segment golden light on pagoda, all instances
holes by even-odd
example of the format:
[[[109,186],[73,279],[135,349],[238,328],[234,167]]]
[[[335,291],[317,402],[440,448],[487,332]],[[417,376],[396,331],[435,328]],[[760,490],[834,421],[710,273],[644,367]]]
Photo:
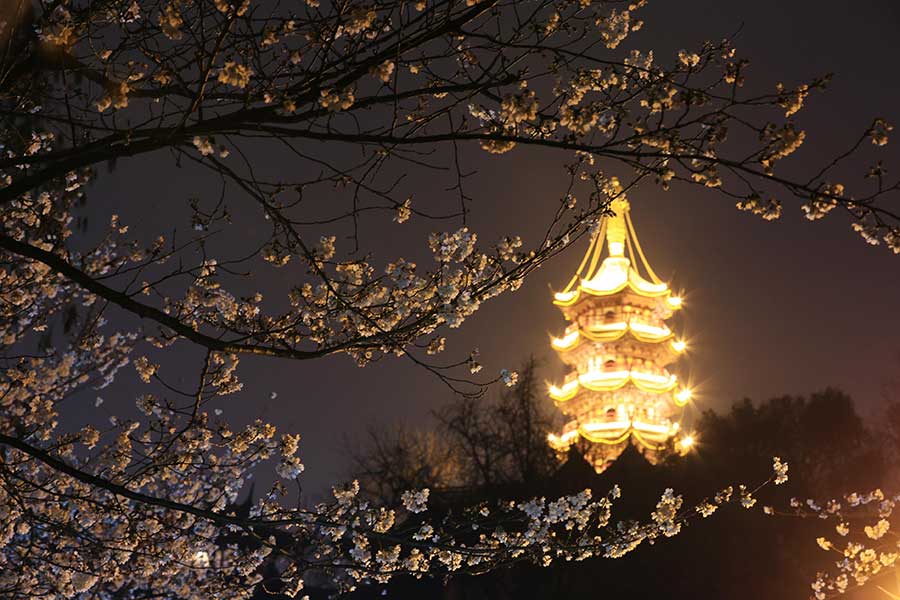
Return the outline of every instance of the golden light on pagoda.
[[[614,216],[604,218],[575,275],[564,290],[554,295],[554,304],[560,307],[569,324],[562,336],[551,338],[551,346],[569,368],[564,380],[549,386],[548,394],[568,419],[561,432],[548,435],[549,444],[560,453],[583,439],[586,455],[598,472],[610,465],[629,443],[633,444],[654,463],[665,448],[674,448],[683,453],[694,444],[695,437],[687,435],[675,440],[680,430],[680,409],[691,400],[692,391],[667,369],[687,351],[688,343],[674,334],[665,321],[684,305],[681,296],[673,294],[668,285],[656,276],[643,253],[632,223],[627,200],[613,201]]]
[[[674,399],[676,406],[684,406],[691,400],[692,396],[692,390],[689,388],[683,388],[675,394]]]
[[[677,443],[678,449],[682,454],[688,453],[696,444],[696,437],[692,434],[688,434],[681,438]]]

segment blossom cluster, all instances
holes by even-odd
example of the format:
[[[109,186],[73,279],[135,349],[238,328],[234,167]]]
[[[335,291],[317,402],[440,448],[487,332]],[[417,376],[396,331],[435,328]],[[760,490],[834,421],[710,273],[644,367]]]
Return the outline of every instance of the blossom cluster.
[[[780,512],[771,507],[766,510],[767,514],[777,514],[781,516],[809,518],[814,517],[826,524],[831,532],[816,538],[815,544],[832,557],[831,568],[820,572],[811,585],[813,596],[819,600],[848,592],[851,588],[865,585],[881,574],[895,569],[900,555],[900,546],[894,536],[888,536],[893,526],[891,519],[900,499],[900,494],[889,496],[879,488],[865,493],[851,492],[838,499],[823,500],[794,498],[790,499],[790,507]]]

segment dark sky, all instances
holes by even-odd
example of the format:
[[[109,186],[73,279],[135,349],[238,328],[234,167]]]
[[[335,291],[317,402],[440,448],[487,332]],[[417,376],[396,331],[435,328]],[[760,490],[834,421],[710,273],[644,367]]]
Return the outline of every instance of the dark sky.
[[[804,220],[798,205],[787,203],[784,218],[772,224],[737,211],[729,199],[696,187],[678,187],[667,193],[649,185],[631,196],[634,223],[655,272],[687,292],[683,327],[694,348],[689,363],[692,379],[699,384],[698,407],[723,409],[742,397],[761,399],[785,393],[805,394],[832,384],[849,392],[869,413],[876,414],[885,382],[900,372],[900,258],[883,248],[868,247],[850,228],[848,219],[837,211],[816,224]],[[829,91],[812,97],[797,122],[809,132],[802,159],[790,165],[798,170],[832,156],[879,115],[900,125],[900,93],[895,60],[900,54],[900,5],[887,0],[847,2],[785,1],[726,2],[710,0],[655,0],[644,10],[645,28],[629,40],[634,47],[653,49],[659,61],[669,62],[676,51],[740,31],[735,43],[740,54],[752,60],[748,79],[771,86],[779,80],[791,85],[828,71],[836,74]],[[345,356],[305,362],[244,357],[240,374],[247,391],[220,401],[227,415],[239,422],[261,415],[281,428],[303,434],[301,453],[307,466],[306,489],[319,490],[345,474],[342,438],[359,438],[368,426],[398,421],[426,425],[430,412],[450,399],[441,382],[405,361],[391,358],[360,370]],[[466,356],[472,347],[480,348],[486,372],[514,366],[532,353],[544,359],[547,378],[561,375],[561,365],[548,348],[548,331],[560,332],[565,322],[550,300],[549,286],[562,287],[585,251],[583,243],[536,272],[520,290],[492,301],[448,338],[448,357]],[[560,194],[561,156],[523,149],[491,160],[473,148],[472,159],[479,172],[469,184],[476,196],[472,226],[486,241],[508,234],[537,236]],[[193,195],[218,195],[205,179],[173,175],[169,156],[158,156],[125,163],[97,183],[91,198],[95,211],[116,206],[124,221],[147,233],[177,225],[166,203]],[[385,256],[403,255],[410,250],[380,229],[362,239]],[[403,231],[417,245],[437,224],[410,222]],[[444,186],[421,180],[415,198],[446,195]],[[900,153],[888,145],[887,166],[900,164]],[[101,395],[121,394],[129,403],[134,395],[122,386]],[[257,283],[264,290],[273,284],[268,274]],[[274,160],[273,169],[290,168]]]

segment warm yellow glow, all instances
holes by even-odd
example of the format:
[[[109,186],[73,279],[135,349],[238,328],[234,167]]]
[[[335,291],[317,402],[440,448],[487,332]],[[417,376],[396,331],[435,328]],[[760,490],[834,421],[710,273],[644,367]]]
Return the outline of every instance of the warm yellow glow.
[[[667,284],[663,282],[657,283],[653,283],[643,278],[637,271],[632,268],[629,272],[629,284],[632,289],[637,292],[643,293],[643,295],[654,297],[669,293],[669,289]]]
[[[590,371],[581,375],[559,387],[552,385],[548,387],[548,392],[552,399],[558,402],[565,402],[575,397],[580,387],[593,391],[603,392],[620,389],[630,382],[638,389],[650,393],[662,393],[672,391],[677,384],[677,376],[673,374],[663,375],[643,372],[635,370],[620,370],[616,371]]]
[[[657,338],[664,338],[671,335],[671,331],[667,326],[659,327],[632,321],[629,325],[630,329],[638,333]]]
[[[689,349],[686,340],[677,338],[665,322],[684,302],[653,271],[644,254],[630,218],[628,201],[621,197],[614,202],[611,215],[604,218],[578,268],[564,290],[554,295],[555,304],[562,307],[569,326],[561,337],[551,337],[551,345],[564,359],[570,370],[562,385],[548,385],[549,394],[569,420],[560,434],[548,434],[548,443],[560,453],[580,439],[593,443],[590,460],[599,472],[629,444],[633,444],[654,463],[672,443],[683,453],[694,444],[695,437],[682,430],[678,408],[691,401],[692,391],[664,368]]]
[[[581,281],[580,289],[596,294],[608,294],[623,289],[628,282],[628,277],[630,269],[630,262],[628,258],[612,256],[605,259],[592,279],[585,279]]]
[[[622,430],[631,427],[631,423],[628,419],[624,420],[607,422],[594,422],[585,424],[580,427],[583,431],[591,432],[591,433],[604,431],[617,430]]]
[[[668,437],[672,432],[672,426],[667,424],[658,424],[646,423],[635,420],[633,423],[633,428],[638,431],[645,433],[659,434]]]
[[[631,436],[632,432],[629,428],[619,434],[615,435],[602,432],[598,433],[585,430],[583,428],[579,428],[578,432],[580,436],[592,442],[608,445],[616,445],[625,441]]]
[[[575,330],[565,335],[561,338],[551,338],[551,345],[554,349],[561,350],[567,350],[572,348],[578,343],[580,336],[579,331]]]
[[[574,439],[578,437],[578,429],[572,429],[562,434],[561,436],[557,436],[551,433],[547,436],[548,441],[553,448],[558,449],[567,447]]]
[[[667,386],[673,383],[677,380],[676,376],[672,374],[662,375],[642,372],[631,370],[630,375],[631,379],[636,382],[640,381],[649,385],[654,385]]]
[[[592,326],[590,329],[580,332],[580,336],[593,341],[606,342],[618,340],[623,337],[626,333],[630,332],[634,338],[640,341],[651,342],[660,342],[672,337],[673,333],[667,328],[661,328],[650,326],[641,326],[640,324],[636,327],[623,321],[623,322],[612,323]],[[559,349],[563,350],[568,350],[578,345],[574,343],[572,346]]]
[[[565,401],[570,399],[575,396],[579,387],[579,383],[577,379],[574,379],[564,384],[560,387],[553,385],[549,385],[549,394],[551,398],[557,401]]]
[[[562,304],[569,305],[572,301],[578,297],[578,289],[567,292],[559,292],[554,295],[554,298],[557,304]]]
[[[610,206],[614,214],[606,219],[607,227],[606,235],[609,253],[612,256],[624,256],[626,239],[628,233],[625,218],[630,207],[628,202],[624,197],[614,199]]]
[[[601,323],[595,324],[590,327],[591,331],[605,332],[608,331],[622,331],[628,329],[629,325],[627,322],[621,321],[622,322],[608,323]]]
[[[680,407],[685,405],[691,400],[692,396],[692,391],[688,388],[682,388],[675,396],[675,404]]]
[[[630,375],[630,371],[626,370],[620,370],[618,371],[592,371],[579,376],[578,380],[582,385],[591,386],[603,385],[609,383],[618,383],[627,380]]]
[[[563,306],[570,306],[577,302],[582,292],[597,296],[608,296],[629,288],[634,292],[645,297],[653,297],[662,296],[670,293],[667,284],[650,282],[643,278],[634,268],[628,258],[623,256],[609,256],[604,260],[592,277],[581,280],[580,284],[574,289],[566,292],[562,292],[554,294],[555,304]],[[668,297],[667,302],[672,306],[671,302],[672,298]]]
[[[619,420],[611,422],[591,422],[585,423],[558,436],[551,433],[547,437],[548,441],[553,448],[559,450],[564,450],[579,437],[586,439],[592,442],[610,445],[620,444],[632,436],[641,445],[652,450],[658,450],[662,448],[666,441],[677,432],[679,428],[678,423],[666,424],[647,423],[637,420]]]
[[[651,450],[661,450],[664,446],[667,440],[675,433],[671,431],[659,434],[642,432],[636,429],[632,432],[635,439],[643,446]]]
[[[595,391],[609,391],[624,386],[629,380],[641,390],[651,392],[660,392],[669,391],[674,388],[677,380],[676,375],[661,375],[631,370],[621,370],[612,372],[596,371],[588,372],[578,377],[578,382],[586,388]]]

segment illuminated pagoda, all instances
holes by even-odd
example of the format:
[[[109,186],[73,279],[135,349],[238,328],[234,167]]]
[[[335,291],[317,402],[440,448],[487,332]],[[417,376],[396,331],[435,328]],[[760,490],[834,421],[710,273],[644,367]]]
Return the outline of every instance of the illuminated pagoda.
[[[550,434],[547,441],[561,454],[577,443],[598,473],[608,467],[631,442],[651,462],[656,462],[667,447],[684,452],[693,442],[693,437],[679,433],[681,408],[690,400],[691,394],[668,369],[686,349],[685,341],[676,338],[665,322],[682,306],[681,298],[656,276],[643,254],[630,217],[628,200],[622,199],[612,203],[614,215],[603,219],[576,274],[564,290],[555,294],[554,303],[560,307],[569,324],[563,337],[551,339],[552,346],[570,370],[561,385],[551,385],[548,393],[568,419],[559,435]]]

